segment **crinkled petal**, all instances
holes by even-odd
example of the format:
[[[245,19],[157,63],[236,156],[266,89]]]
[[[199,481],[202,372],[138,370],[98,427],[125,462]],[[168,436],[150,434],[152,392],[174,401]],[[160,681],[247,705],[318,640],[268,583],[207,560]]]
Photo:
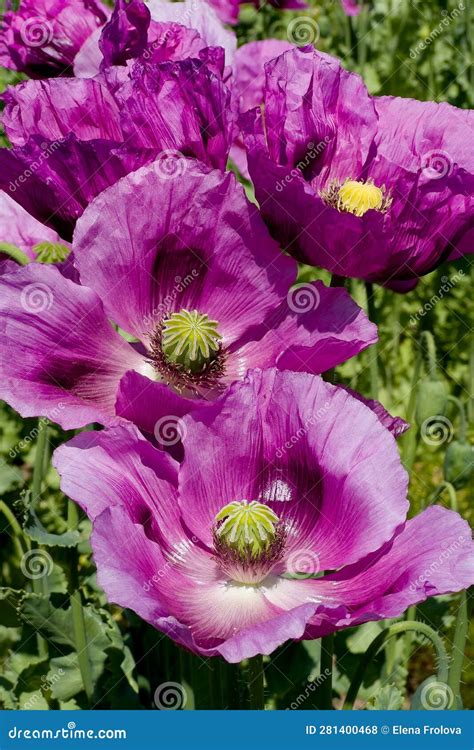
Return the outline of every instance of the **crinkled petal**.
[[[77,226],[74,239],[76,261],[82,281],[96,290],[110,315],[123,328],[146,342],[148,335],[167,313],[184,309],[196,309],[218,322],[224,346],[228,346],[249,328],[258,324],[284,296],[296,270],[293,260],[284,257],[270,238],[255,207],[246,200],[243,190],[232,174],[210,170],[194,161],[181,159],[176,163],[177,175],[169,177],[163,171],[166,167],[160,160],[132,174],[101,194],[89,206]]]
[[[98,81],[90,79],[50,79],[43,81],[27,81],[14,87],[9,87],[4,97],[6,104],[2,117],[7,136],[13,145],[25,146],[30,136],[37,135],[47,140],[62,139],[72,132],[81,140],[108,139],[114,141],[122,141],[122,133],[119,120],[119,109],[114,99],[105,86]]]

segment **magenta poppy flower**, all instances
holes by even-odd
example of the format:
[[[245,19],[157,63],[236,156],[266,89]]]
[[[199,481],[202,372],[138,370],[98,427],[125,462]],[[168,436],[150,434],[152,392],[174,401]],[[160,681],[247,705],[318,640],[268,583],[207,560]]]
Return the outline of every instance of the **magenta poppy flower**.
[[[143,411],[156,422],[164,415],[180,415],[193,406],[198,398],[213,398],[252,367],[274,365],[284,369],[323,372],[354,355],[376,340],[376,328],[343,289],[328,289],[321,283],[293,287],[297,271],[295,260],[283,255],[268,234],[255,206],[249,203],[235,177],[182,158],[169,170],[160,160],[123,178],[92,201],[77,224],[72,247],[82,286],[66,279],[54,268],[31,265],[0,278],[1,359],[0,396],[24,416],[45,415],[60,401],[68,405],[58,418],[64,428],[78,427],[93,421],[111,423],[119,395],[118,413],[141,423]],[[110,325],[112,320],[137,343],[129,343]],[[142,397],[147,390],[146,410]]]
[[[28,81],[8,90],[3,120],[5,130],[14,145],[14,149],[0,149],[0,187],[40,221],[53,227],[64,239],[69,240],[76,221],[92,198],[121,177],[153,160],[160,154],[163,161],[171,165],[174,157],[193,156],[212,166],[225,168],[232,137],[231,115],[229,105],[230,95],[219,76],[212,71],[206,60],[189,59],[183,61],[154,65],[137,61],[120,81],[99,79]]]
[[[443,104],[390,97],[372,98],[359,75],[345,71],[337,60],[314,50],[298,49],[286,53],[267,65],[264,110],[253,110],[242,118],[248,149],[249,168],[263,215],[272,232],[289,252],[306,263],[322,266],[339,275],[356,277],[385,284],[411,282],[434,269],[454,252],[460,239],[473,224],[473,160],[468,148],[473,132],[473,113]]]
[[[25,73],[33,78],[45,78],[60,75],[72,76],[74,59],[93,32],[104,24],[110,12],[108,8],[98,0],[22,0],[18,11],[7,11],[3,16],[0,28],[0,65]]]
[[[289,639],[313,639],[362,622],[400,616],[409,607],[435,595],[459,591],[473,583],[474,549],[468,524],[456,513],[434,506],[407,522],[407,480],[393,436],[384,428],[372,411],[345,391],[309,374],[271,370],[250,372],[245,382],[234,385],[221,400],[181,420],[185,458],[181,465],[143,439],[132,426],[117,427],[98,433],[83,433],[55,452],[54,463],[60,474],[63,492],[81,505],[93,522],[92,546],[100,584],[111,601],[128,608],[184,646],[204,656],[220,655],[231,662],[270,652]],[[127,539],[127,555],[122,554],[123,539]]]

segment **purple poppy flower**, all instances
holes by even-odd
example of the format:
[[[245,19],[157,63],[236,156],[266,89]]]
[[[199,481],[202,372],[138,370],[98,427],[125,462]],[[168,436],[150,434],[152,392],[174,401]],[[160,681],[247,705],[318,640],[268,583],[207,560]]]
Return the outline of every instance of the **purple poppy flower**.
[[[15,12],[10,10],[4,14],[0,29],[0,65],[25,73],[33,78],[43,78],[61,75],[73,75],[73,63],[75,57],[93,32],[105,23],[110,11],[98,0],[22,0],[19,10]]]
[[[242,124],[247,138],[249,167],[263,215],[273,233],[290,253],[306,263],[322,266],[339,275],[357,277],[381,283],[411,282],[434,269],[452,253],[460,239],[473,224],[472,195],[474,180],[473,160],[467,149],[473,130],[473,113],[447,105],[391,97],[371,98],[359,75],[345,71],[337,60],[314,50],[301,49],[288,52],[267,65],[264,110],[255,110],[242,117]]]
[[[345,391],[309,374],[253,370],[244,383],[235,384],[225,397],[201,411],[193,412],[181,421],[185,456],[180,465],[139,436],[132,426],[117,427],[98,433],[83,433],[55,451],[54,464],[60,473],[63,492],[80,504],[93,522],[92,545],[99,581],[111,601],[128,608],[184,646],[204,656],[220,655],[231,662],[270,652],[289,639],[312,639],[361,622],[395,617],[430,596],[460,591],[474,582],[474,549],[468,524],[454,512],[435,506],[407,522],[407,480],[394,439],[368,408]],[[127,555],[118,553],[127,538]]]
[[[0,149],[0,187],[40,221],[55,228],[64,239],[69,240],[76,220],[93,197],[123,176],[161,155],[162,161],[171,165],[174,157],[193,156],[210,165],[224,169],[232,138],[231,115],[229,105],[230,93],[205,60],[189,60],[157,65],[136,62],[119,82],[93,79],[29,81],[10,89],[6,96],[7,105],[3,117],[5,130],[16,146],[12,149]]]
[[[358,353],[376,340],[376,329],[344,289],[327,289],[321,282],[293,287],[297,272],[296,261],[282,254],[232,174],[209,169],[195,161],[182,158],[169,168],[160,160],[125,177],[93,199],[76,226],[73,247],[82,287],[65,279],[53,268],[27,266],[0,279],[0,341],[1,359],[0,396],[25,416],[43,415],[61,400],[69,405],[57,418],[64,428],[78,427],[93,421],[111,423],[120,379],[129,372],[121,391],[121,402],[130,411],[126,416],[141,421],[143,392],[148,388],[149,410],[155,420],[187,410],[200,398],[213,398],[255,366],[276,365],[283,369],[322,372]],[[136,342],[129,345],[110,325],[111,319]]]

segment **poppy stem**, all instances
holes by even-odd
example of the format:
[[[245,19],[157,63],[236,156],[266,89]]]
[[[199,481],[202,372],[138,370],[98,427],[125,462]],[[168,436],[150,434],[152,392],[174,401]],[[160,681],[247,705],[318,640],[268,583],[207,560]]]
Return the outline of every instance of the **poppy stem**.
[[[247,678],[249,694],[249,707],[253,710],[264,710],[264,685],[263,662],[263,657],[260,653],[248,660],[247,671]]]
[[[24,253],[21,249],[14,245],[9,243],[0,242],[0,253],[5,254],[15,261],[21,265],[25,265],[29,264],[31,259]]]
[[[365,674],[366,669],[373,660],[379,651],[385,644],[387,640],[407,631],[415,631],[420,633],[429,639],[433,645],[436,651],[438,667],[437,678],[440,683],[447,685],[449,668],[449,658],[442,638],[430,627],[424,623],[420,622],[405,621],[394,624],[384,629],[372,642],[362,657],[347,694],[343,709],[348,710],[352,710]]]
[[[333,670],[334,638],[334,634],[329,635],[321,638],[320,676],[323,678],[320,687],[321,709],[333,709],[332,700]]]
[[[79,589],[78,574],[77,568],[78,564],[77,550],[74,548],[71,554],[71,584],[70,603],[72,612],[75,644],[79,669],[87,698],[90,706],[93,698],[93,683],[89,658],[87,636],[85,627],[82,600]],[[76,530],[79,522],[79,517],[77,505],[69,499],[68,504],[68,528],[71,530]]]
[[[368,349],[369,363],[371,399],[378,399],[379,382],[378,363],[378,344],[375,344]],[[373,285],[367,281],[365,285],[367,302],[367,313],[370,321],[375,324],[378,324],[378,317],[375,303],[375,299]]]
[[[456,625],[453,643],[451,667],[449,671],[448,685],[453,692],[454,699],[451,708],[456,709],[461,708],[460,693],[460,688],[468,628],[469,619],[468,615],[467,596],[466,591],[462,591],[459,609],[456,621]]]
[[[48,429],[48,421],[44,418],[38,419],[38,428],[35,457],[33,471],[31,501],[33,507],[37,504],[40,498],[45,468],[45,455],[47,447]],[[47,582],[43,576],[39,578],[35,577],[32,581],[33,593],[46,596],[48,587]],[[37,643],[40,656],[47,657],[48,653],[47,641],[37,632]],[[39,549],[36,544],[32,544],[31,549]]]

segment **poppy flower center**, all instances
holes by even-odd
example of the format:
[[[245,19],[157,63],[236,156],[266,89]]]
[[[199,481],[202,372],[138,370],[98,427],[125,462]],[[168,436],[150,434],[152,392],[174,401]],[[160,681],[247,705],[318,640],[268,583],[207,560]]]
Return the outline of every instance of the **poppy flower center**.
[[[44,241],[32,247],[38,262],[48,264],[63,262],[68,256],[70,252],[70,248],[60,243],[53,243]]]
[[[222,339],[219,329],[219,323],[196,310],[183,310],[166,315],[157,326],[150,339],[151,361],[162,378],[180,392],[204,389],[217,387],[225,369],[225,353],[222,348]]]
[[[322,197],[328,205],[335,207],[338,211],[351,213],[361,218],[368,210],[375,210],[380,212],[384,212],[391,206],[391,198],[387,197],[384,185],[381,187],[376,186],[372,180],[367,181],[347,179],[341,184],[333,182],[329,185],[328,189],[322,192]]]
[[[163,323],[162,338],[162,348],[165,358],[172,364],[181,366],[191,373],[199,372],[206,368],[215,357],[218,352],[221,338],[218,329],[218,322],[210,319],[206,314],[202,314],[195,310],[189,311],[184,309],[176,313],[171,314]]]
[[[215,552],[221,568],[232,580],[247,584],[257,584],[265,578],[280,559],[284,549],[286,538],[285,526],[271,508],[260,502],[243,500],[232,502],[223,507],[215,517],[215,524],[213,530]]]

